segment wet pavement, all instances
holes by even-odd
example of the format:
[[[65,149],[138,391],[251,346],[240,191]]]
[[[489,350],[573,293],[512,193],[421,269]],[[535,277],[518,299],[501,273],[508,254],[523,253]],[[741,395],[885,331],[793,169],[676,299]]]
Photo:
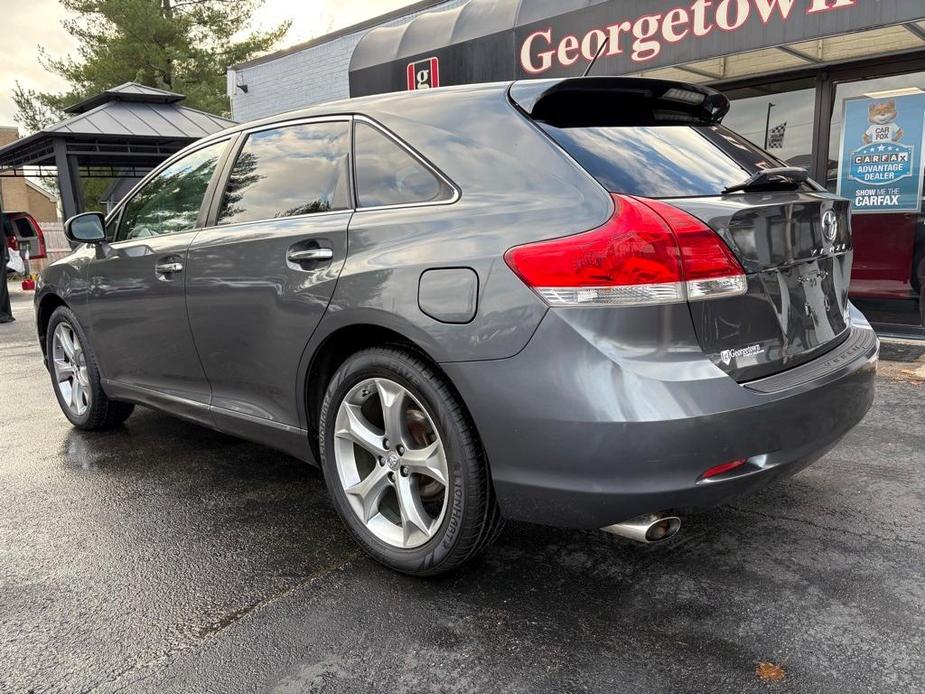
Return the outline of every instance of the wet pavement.
[[[291,457],[141,408],[120,429],[95,435],[72,430],[57,407],[35,343],[30,295],[14,294],[15,325],[0,325],[0,692],[52,691],[233,692],[691,692],[922,692],[925,672],[925,387],[889,365],[881,371],[876,407],[858,429],[821,461],[799,475],[752,497],[687,518],[679,536],[662,546],[641,546],[596,532],[565,531],[511,522],[484,557],[446,578],[423,580],[393,574],[359,553],[328,503],[321,475]],[[762,661],[781,667],[782,681],[760,679],[755,670]]]

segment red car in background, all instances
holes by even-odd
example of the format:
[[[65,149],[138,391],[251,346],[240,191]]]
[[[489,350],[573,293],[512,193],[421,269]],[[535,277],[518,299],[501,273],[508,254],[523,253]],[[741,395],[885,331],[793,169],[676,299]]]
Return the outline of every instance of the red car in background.
[[[850,290],[851,297],[866,313],[872,322],[884,325],[917,325],[920,329],[925,321],[925,225],[921,216],[916,214],[854,214],[852,218],[854,261]]]
[[[42,259],[46,258],[46,245],[43,232],[39,224],[28,212],[6,212],[5,215],[10,223],[5,230],[6,243],[11,253],[19,254],[22,243],[28,243],[30,250],[30,260]],[[10,229],[13,232],[11,236]]]

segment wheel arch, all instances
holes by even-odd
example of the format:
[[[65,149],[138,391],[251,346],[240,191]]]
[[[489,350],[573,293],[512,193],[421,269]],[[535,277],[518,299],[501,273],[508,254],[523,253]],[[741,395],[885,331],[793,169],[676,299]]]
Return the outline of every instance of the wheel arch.
[[[47,357],[47,330],[50,319],[55,310],[61,306],[70,308],[67,302],[56,293],[50,292],[40,299],[36,312],[36,327],[43,356]]]
[[[383,346],[392,346],[406,349],[425,361],[445,379],[462,405],[469,420],[473,421],[466,404],[452,380],[429,350],[407,336],[389,327],[372,323],[359,323],[340,327],[332,331],[320,340],[313,352],[302,382],[303,393],[300,400],[303,405],[310,443],[315,460],[320,460],[319,447],[319,433],[317,424],[323,397],[331,378],[339,367],[352,355],[364,349]]]

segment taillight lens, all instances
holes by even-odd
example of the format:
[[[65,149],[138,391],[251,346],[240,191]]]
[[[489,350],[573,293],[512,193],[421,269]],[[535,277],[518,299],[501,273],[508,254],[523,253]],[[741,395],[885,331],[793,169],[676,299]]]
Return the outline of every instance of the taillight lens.
[[[743,466],[748,462],[747,459],[738,459],[717,465],[708,469],[701,475],[701,479],[709,479],[719,476]]]
[[[18,244],[17,240],[15,236],[11,235],[11,236],[6,237],[9,250],[14,252],[18,252]]]
[[[609,305],[629,306],[671,303],[742,294],[746,289],[746,279],[741,266],[721,238],[701,222],[686,213],[663,202],[614,194],[615,214],[603,225],[593,230],[571,236],[514,247],[505,254],[505,261],[520,278],[552,306]]]
[[[33,257],[38,259],[46,257],[46,246],[44,238],[44,233],[35,218],[30,215],[29,219],[35,232],[38,246],[37,252]]]

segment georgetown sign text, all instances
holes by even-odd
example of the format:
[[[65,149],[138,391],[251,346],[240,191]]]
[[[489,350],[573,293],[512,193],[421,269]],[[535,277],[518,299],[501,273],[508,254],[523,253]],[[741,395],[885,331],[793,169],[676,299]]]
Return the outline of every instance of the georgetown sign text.
[[[799,15],[811,15],[849,8],[864,0],[696,0],[692,4],[671,8],[664,12],[651,12],[630,18],[620,18],[602,27],[592,27],[580,34],[570,33],[552,25],[530,33],[522,42],[519,50],[520,68],[529,75],[538,76],[556,67],[569,67],[580,61],[591,61],[603,46],[602,58],[626,54],[633,63],[645,63],[659,56],[665,47],[685,41],[696,41],[715,33],[738,31],[750,23],[766,26],[773,18],[781,21],[800,20]]]

